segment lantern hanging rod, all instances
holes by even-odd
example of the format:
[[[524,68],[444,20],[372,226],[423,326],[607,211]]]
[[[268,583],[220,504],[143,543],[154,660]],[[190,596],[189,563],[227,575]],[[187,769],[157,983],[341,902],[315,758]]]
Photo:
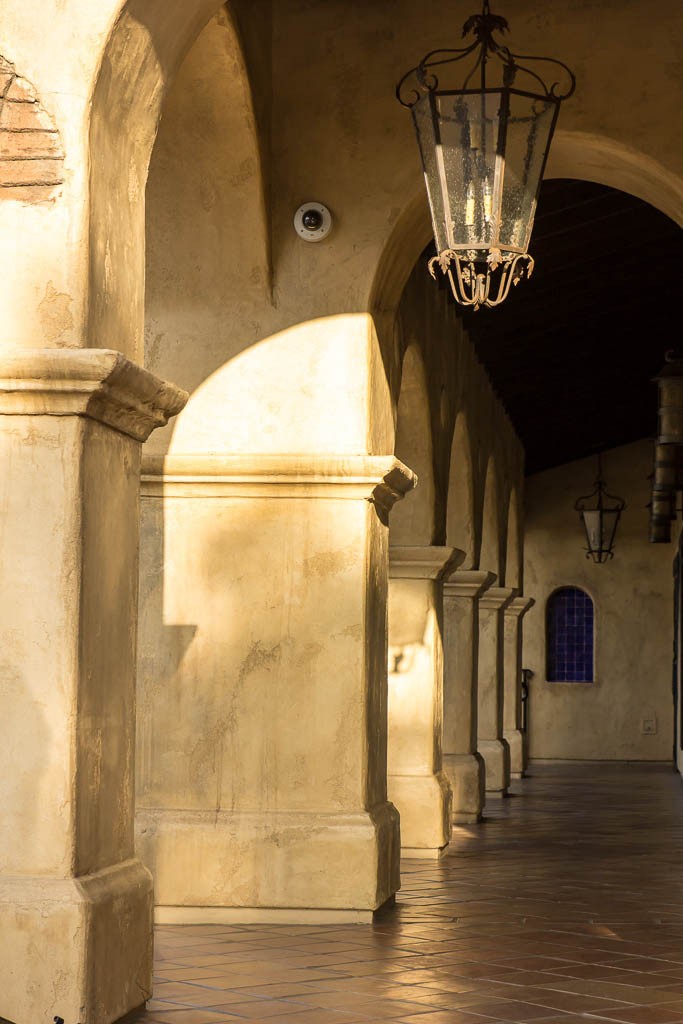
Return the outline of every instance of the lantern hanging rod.
[[[484,0],[482,13],[470,16],[464,24],[462,32],[463,37],[473,34],[476,40],[463,48],[437,49],[426,54],[416,67],[409,70],[401,79],[396,88],[397,99],[404,106],[410,108],[426,94],[436,92],[440,87],[439,79],[433,69],[459,63],[471,55],[476,54],[474,65],[467,72],[460,88],[453,91],[467,91],[477,71],[479,75],[477,91],[487,90],[487,72],[491,57],[497,58],[501,66],[503,88],[516,88],[517,75],[525,75],[534,82],[536,89],[540,86],[546,99],[559,102],[570,97],[576,88],[575,75],[566,64],[554,58],[514,53],[505,45],[495,39],[494,32],[504,33],[510,29],[505,18],[490,13],[488,0]],[[549,64],[561,70],[567,78],[562,89],[559,80],[550,84],[537,72],[519,62],[527,62]]]
[[[603,509],[605,500],[614,503],[614,509],[621,511],[625,510],[626,504],[623,498],[610,494],[606,489],[606,485],[603,477],[602,466],[602,456],[600,452],[598,455],[598,474],[593,491],[588,494],[577,499],[574,506],[575,510],[580,512],[587,510],[587,503],[596,497],[598,509]]]

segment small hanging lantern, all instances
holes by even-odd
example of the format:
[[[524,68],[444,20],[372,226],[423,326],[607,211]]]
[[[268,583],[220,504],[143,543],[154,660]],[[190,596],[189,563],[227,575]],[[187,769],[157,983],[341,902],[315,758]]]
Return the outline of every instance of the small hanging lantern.
[[[598,460],[598,477],[593,491],[588,495],[577,499],[574,508],[578,511],[584,527],[587,541],[586,558],[592,558],[595,563],[603,563],[614,557],[613,547],[617,528],[621,514],[627,505],[623,499],[609,494],[602,478],[602,467],[600,454]]]
[[[514,54],[493,36],[508,30],[506,19],[490,14],[489,0],[484,0],[482,14],[470,17],[464,24],[463,36],[474,35],[474,41],[464,48],[431,51],[399,81],[396,92],[398,100],[412,112],[422,159],[438,255],[428,264],[433,277],[437,266],[448,276],[457,303],[474,308],[497,306],[505,300],[512,285],[531,275],[535,263],[527,251],[543,174],[560,104],[574,92],[576,78],[566,65],[551,58]],[[442,88],[434,70],[457,64],[471,55],[474,61],[457,88]],[[518,62],[553,64],[565,79],[564,88],[557,82],[547,85],[539,73]]]

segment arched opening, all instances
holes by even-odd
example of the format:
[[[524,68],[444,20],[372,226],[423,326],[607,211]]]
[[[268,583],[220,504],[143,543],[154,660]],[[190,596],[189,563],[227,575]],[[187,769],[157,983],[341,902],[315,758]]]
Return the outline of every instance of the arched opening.
[[[484,485],[481,521],[481,544],[479,562],[481,568],[495,573],[500,579],[501,573],[501,510],[500,506],[498,472],[495,456],[491,455],[488,459]]]
[[[390,530],[391,545],[428,545],[433,542],[435,489],[434,477],[432,433],[429,394],[423,361],[417,343],[411,343],[405,353],[402,366],[401,386],[398,400],[395,455],[417,474],[417,484],[414,494],[397,506],[393,513]]]
[[[514,588],[521,592],[523,584],[523,524],[519,506],[518,491],[513,488],[508,505],[507,526],[506,555],[505,582],[506,586]]]
[[[683,182],[679,176],[648,155],[613,138],[586,132],[557,129],[545,173],[545,180],[564,178],[598,183],[636,196],[671,218],[678,226],[683,226]],[[380,337],[386,337],[390,331],[402,292],[420,254],[430,242],[433,235],[424,184],[416,181],[412,193],[408,195],[381,254],[369,296],[369,308],[376,320]]]
[[[446,533],[447,544],[458,548],[466,553],[462,568],[471,568],[475,556],[474,499],[472,453],[466,413],[462,411],[457,415],[451,448],[448,489]]]

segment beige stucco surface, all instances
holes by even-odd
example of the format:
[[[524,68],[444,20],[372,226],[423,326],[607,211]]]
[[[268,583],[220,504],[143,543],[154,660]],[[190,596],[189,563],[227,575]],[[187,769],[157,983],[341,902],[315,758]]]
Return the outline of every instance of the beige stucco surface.
[[[390,501],[411,484],[410,475],[392,460],[252,458],[198,460],[151,465],[144,479],[138,725],[138,841],[141,854],[156,876],[156,900],[169,920],[172,907],[229,907],[372,911],[397,889],[398,817],[386,794],[386,647],[387,529],[380,493],[384,478],[396,474]]]
[[[140,445],[155,423],[182,406],[185,396],[109,351],[84,349],[76,352],[33,351],[30,355],[0,357],[0,441],[2,526],[0,548],[4,571],[0,586],[1,620],[0,704],[6,736],[0,757],[0,796],[3,826],[0,847],[0,1012],[19,1024],[44,1017],[46,1006],[65,1018],[104,1024],[140,1005],[151,993],[152,876],[135,857],[133,834],[134,790],[135,669]]]
[[[519,587],[523,450],[452,309],[416,261],[431,235],[410,116],[393,99],[395,79],[428,49],[459,36],[461,18],[436,1],[364,4],[286,0],[5,0],[0,6],[1,52],[31,84],[60,136],[64,181],[47,197],[0,195],[2,352],[119,350],[193,393],[185,413],[148,445],[148,453],[186,462],[153,464],[143,497],[138,836],[168,915],[250,909],[368,913],[397,889],[398,818],[386,795],[388,508],[414,480],[391,462],[394,452],[425,479],[399,517],[403,544],[454,545],[465,551],[465,568],[495,571],[500,587]],[[117,370],[92,407],[79,402],[102,366],[91,353],[51,406],[55,364],[35,365],[31,422],[22,423],[20,387],[3,392],[0,450],[2,457],[2,713],[10,728],[1,771],[0,926],[0,1012],[20,1024],[34,1024],[50,991],[64,996],[64,1019],[107,1024],[149,991],[150,877],[131,857],[133,685],[138,442],[149,432],[134,429],[151,382],[140,383],[133,401]],[[633,542],[629,558],[593,571],[576,555],[568,505],[585,484],[550,474],[533,484],[526,591],[539,600],[528,621],[528,660],[542,673],[542,608],[557,575],[602,572],[600,672],[592,690],[548,690],[539,674],[531,740],[536,756],[667,756],[670,552],[645,545],[646,459],[615,456],[613,485],[630,501],[621,537]],[[683,81],[675,72],[683,15],[679,0],[662,0],[655,18],[644,0],[552,3],[519,0],[510,19],[527,52],[554,53],[576,68],[580,88],[563,113],[547,172],[626,188],[683,223],[683,154],[675,126],[683,103]],[[292,231],[293,212],[310,198],[329,205],[334,231],[320,245],[305,245]],[[640,718],[655,709],[657,736],[639,735]],[[637,51],[644,75],[623,75],[626,58]],[[481,762],[467,752],[469,785],[476,786]],[[595,29],[595,12],[610,25],[610,46]],[[177,400],[147,426],[160,425],[183,404]],[[441,711],[436,698],[428,710],[431,733]]]
[[[442,763],[443,708],[443,581],[463,559],[463,551],[446,547],[411,547],[391,546],[388,618],[389,668],[388,723],[388,795],[401,814],[401,843],[405,855],[427,856],[445,848],[450,838],[451,791]]]
[[[578,496],[591,491],[596,474],[596,459],[580,460],[531,477],[527,480],[526,559],[526,586],[537,602],[524,618],[524,664],[535,672],[530,687],[530,756],[550,758],[669,760],[673,739],[671,675],[672,671],[673,620],[672,545],[648,544],[648,511],[653,454],[652,442],[643,441],[606,452],[602,464],[609,491],[624,497],[628,505],[619,525],[613,561],[599,566],[584,557],[585,537],[573,505]],[[548,597],[558,586],[580,586],[592,596],[595,608],[595,681],[593,685],[545,682],[545,616]],[[658,723],[656,735],[642,735],[641,720],[654,717]]]

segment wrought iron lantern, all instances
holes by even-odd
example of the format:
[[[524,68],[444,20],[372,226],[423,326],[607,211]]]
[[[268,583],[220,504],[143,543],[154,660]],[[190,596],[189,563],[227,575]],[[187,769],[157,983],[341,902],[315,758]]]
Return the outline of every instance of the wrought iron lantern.
[[[617,528],[622,511],[626,508],[626,503],[622,498],[609,494],[602,476],[601,456],[598,456],[598,475],[594,489],[590,494],[578,499],[574,507],[578,511],[584,527],[587,541],[586,558],[592,558],[595,563],[603,563],[614,557],[613,547]]]
[[[491,14],[488,0],[484,0],[482,13],[470,17],[463,26],[463,36],[473,35],[475,39],[463,48],[431,51],[399,81],[396,92],[399,102],[411,109],[421,154],[437,252],[428,267],[435,278],[437,265],[449,279],[457,303],[474,308],[499,306],[507,297],[513,284],[532,274],[534,263],[528,249],[543,174],[561,102],[573,93],[576,79],[568,67],[556,59],[515,54],[493,35],[508,31],[506,19]],[[435,71],[449,71],[471,55],[473,62],[455,88],[443,87]],[[564,82],[547,82],[534,67],[541,63],[556,68]]]

